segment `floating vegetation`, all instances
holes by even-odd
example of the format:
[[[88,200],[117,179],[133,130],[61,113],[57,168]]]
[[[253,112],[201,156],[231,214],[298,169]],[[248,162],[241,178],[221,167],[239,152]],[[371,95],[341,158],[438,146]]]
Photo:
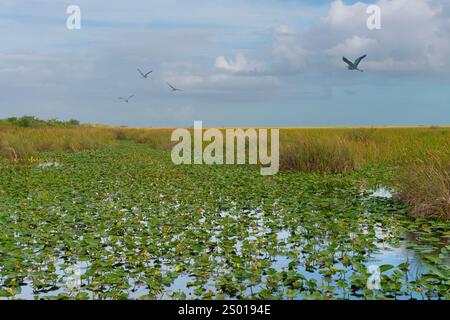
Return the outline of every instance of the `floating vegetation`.
[[[369,167],[364,174],[351,172],[343,174],[282,173],[272,177],[261,177],[257,168],[250,166],[173,166],[169,152],[130,142],[119,142],[117,147],[73,153],[48,153],[53,162],[65,164],[56,170],[36,170],[36,165],[10,164],[3,166],[0,177],[0,298],[6,299],[343,299],[450,299],[449,223],[410,218],[406,208],[388,194],[368,189],[361,192],[362,176],[376,176]],[[380,290],[371,290],[367,287],[370,266],[376,266],[380,273]],[[386,181],[375,181],[379,186]]]

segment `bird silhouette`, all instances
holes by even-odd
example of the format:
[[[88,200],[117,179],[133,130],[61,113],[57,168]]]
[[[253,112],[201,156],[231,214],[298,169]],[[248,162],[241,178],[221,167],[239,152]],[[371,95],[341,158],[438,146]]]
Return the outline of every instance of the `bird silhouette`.
[[[146,73],[144,73],[138,68],[137,70],[142,77],[142,78],[146,78],[144,79],[148,78],[148,76],[154,71],[152,70]]]
[[[167,85],[171,88],[172,92],[179,91],[184,91],[173,86],[169,83],[167,81]]]
[[[348,69],[351,70],[357,70],[361,72],[363,72],[364,71],[358,68],[358,67],[360,63],[363,59],[367,57],[367,55],[364,55],[360,57],[353,62],[352,62],[345,57],[343,57],[343,61],[348,64]]]
[[[117,99],[122,100],[126,103],[129,103],[130,99],[134,97],[134,95],[129,96],[128,98],[120,97]]]

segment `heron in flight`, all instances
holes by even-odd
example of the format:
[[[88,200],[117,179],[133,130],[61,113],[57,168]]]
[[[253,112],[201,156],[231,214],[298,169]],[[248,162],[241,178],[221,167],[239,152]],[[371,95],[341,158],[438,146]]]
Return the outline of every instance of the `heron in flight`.
[[[128,98],[120,97],[117,99],[122,100],[126,103],[129,103],[130,99],[134,97],[134,95],[129,96]]]
[[[361,72],[363,72],[363,70],[359,69],[358,66],[360,63],[367,55],[364,55],[355,60],[355,62],[352,62],[345,57],[343,57],[343,61],[348,64],[348,69],[351,70],[357,70]]]
[[[152,70],[146,73],[144,73],[138,68],[137,70],[142,77],[143,78],[145,79],[149,77],[148,76],[154,71]]]
[[[169,83],[167,81],[167,85],[171,88],[172,92],[179,91],[183,91],[183,90],[176,88]]]

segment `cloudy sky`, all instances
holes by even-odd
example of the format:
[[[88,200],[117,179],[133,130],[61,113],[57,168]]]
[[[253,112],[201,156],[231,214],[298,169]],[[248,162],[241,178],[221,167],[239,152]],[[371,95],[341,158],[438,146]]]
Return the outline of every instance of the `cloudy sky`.
[[[191,126],[194,120],[203,120],[205,126],[431,125],[450,124],[450,0],[376,0],[368,2],[311,0],[130,0],[126,1],[88,0],[0,0],[0,118],[33,114],[41,118],[78,119],[85,122],[135,126]],[[377,4],[381,9],[382,30],[369,30],[365,24],[369,16],[366,11],[369,4]],[[81,30],[66,29],[66,9],[73,3],[81,8]],[[342,61],[343,54],[352,60],[362,54],[369,54],[361,65],[364,73],[347,71]],[[140,79],[136,69],[155,70],[148,80]],[[128,105],[119,101],[118,96],[137,95]],[[186,91],[172,93],[164,82],[169,82]]]

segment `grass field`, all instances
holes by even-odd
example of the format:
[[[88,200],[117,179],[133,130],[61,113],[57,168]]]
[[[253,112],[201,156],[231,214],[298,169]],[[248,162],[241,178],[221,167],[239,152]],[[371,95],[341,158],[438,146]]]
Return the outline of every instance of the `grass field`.
[[[150,299],[195,298],[356,299],[450,299],[449,159],[450,128],[437,127],[405,128],[289,128],[281,130],[281,172],[275,176],[263,177],[255,166],[174,166],[170,158],[170,129],[84,128],[27,128],[5,127],[0,130],[1,173],[0,179],[0,298],[91,298],[102,299],[135,298]],[[368,276],[367,266],[378,265],[381,273],[381,290],[367,290]],[[72,266],[82,271],[78,286],[70,285]]]

